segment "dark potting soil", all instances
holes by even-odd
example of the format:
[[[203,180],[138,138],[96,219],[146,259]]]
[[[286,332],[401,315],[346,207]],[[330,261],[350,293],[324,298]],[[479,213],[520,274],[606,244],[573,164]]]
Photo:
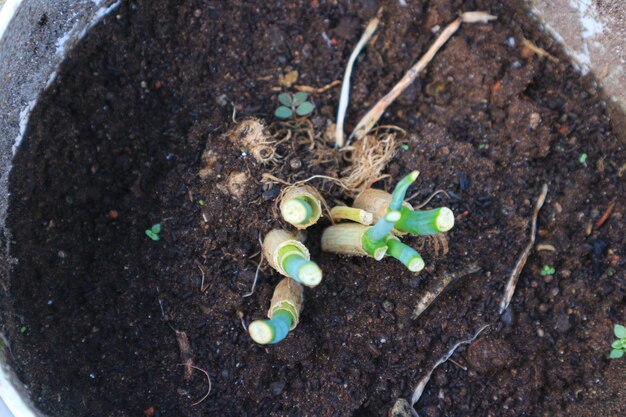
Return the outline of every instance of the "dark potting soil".
[[[385,1],[381,26],[354,69],[348,128],[394,84],[435,39],[434,28],[451,22],[459,10],[486,10],[500,17],[491,24],[463,25],[415,83],[390,108],[381,121],[407,129],[405,144],[385,170],[391,177],[375,185],[384,189],[414,168],[422,174],[409,193],[420,192],[415,202],[442,188],[451,196],[438,195],[429,206],[449,205],[457,216],[457,225],[448,235],[449,252],[436,251],[432,241],[408,240],[414,247],[422,243],[427,269],[414,276],[395,261],[343,257],[320,252],[319,237],[325,222],[309,230],[307,244],[324,272],[323,284],[307,291],[300,326],[281,344],[263,348],[253,343],[242,326],[265,315],[278,274],[263,266],[255,293],[247,298],[259,259],[259,235],[283,225],[274,212],[277,191],[260,182],[264,171],[292,181],[318,174],[337,175],[338,165],[308,166],[306,146],[281,150],[289,154],[276,166],[261,166],[222,136],[236,119],[252,116],[272,122],[279,76],[297,68],[300,85],[322,86],[340,78],[361,30],[381,5],[374,1],[224,2],[159,0],[125,2],[95,28],[68,57],[57,78],[33,111],[27,135],[14,160],[9,218],[15,267],[3,302],[8,310],[3,318],[14,366],[38,407],[53,416],[384,416],[398,397],[409,398],[415,385],[450,347],[486,324],[491,325],[472,345],[460,349],[433,377],[416,409],[421,416],[538,416],[623,415],[625,405],[602,394],[614,322],[625,320],[624,200],[626,151],[613,131],[600,93],[570,65],[547,35],[538,30],[519,1],[407,1]],[[555,249],[532,251],[509,310],[501,317],[496,313],[509,273],[528,239],[532,206],[544,182],[550,186],[547,201],[540,214],[537,242]],[[464,277],[417,320],[410,318],[417,301],[434,278],[465,270],[472,263],[482,270]],[[311,121],[319,130],[335,118],[339,87],[311,96],[317,107]],[[187,333],[194,365],[207,371],[213,384],[209,397],[194,407],[208,389],[206,377],[199,369],[186,381],[175,330]],[[213,176],[203,181],[197,176],[205,146],[216,153]],[[559,61],[538,57],[522,44],[524,38],[552,53]],[[317,182],[330,202],[345,198],[337,187]],[[149,239],[144,231],[156,222],[162,225],[159,242]],[[236,172],[248,178],[234,193],[227,183]],[[594,227],[612,201],[616,206],[602,227]],[[555,268],[555,275],[539,274],[545,264]]]

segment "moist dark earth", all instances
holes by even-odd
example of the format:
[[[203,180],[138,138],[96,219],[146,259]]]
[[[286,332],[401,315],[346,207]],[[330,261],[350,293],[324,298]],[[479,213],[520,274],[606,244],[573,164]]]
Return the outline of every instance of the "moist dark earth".
[[[608,117],[601,92],[579,74],[518,1],[386,1],[217,2],[212,1],[126,1],[93,30],[66,59],[54,84],[41,96],[13,164],[9,218],[13,274],[2,296],[12,363],[39,408],[55,416],[384,416],[398,397],[409,398],[415,385],[451,346],[489,324],[484,333],[435,372],[416,408],[420,416],[623,416],[625,406],[611,394],[623,383],[624,366],[608,360],[613,323],[626,319],[624,213],[626,151]],[[428,268],[414,276],[396,261],[346,257],[320,252],[319,237],[328,219],[308,231],[307,245],[324,272],[323,284],[308,290],[299,326],[283,343],[263,348],[253,343],[242,326],[265,315],[278,275],[264,264],[255,293],[247,299],[259,260],[259,235],[285,225],[277,218],[274,204],[281,186],[261,183],[265,171],[290,182],[317,174],[338,175],[340,164],[308,165],[307,145],[283,145],[283,157],[276,166],[261,166],[222,136],[237,121],[253,116],[271,124],[280,90],[279,76],[298,70],[298,84],[320,87],[340,78],[361,30],[383,5],[380,29],[355,65],[347,131],[429,47],[436,34],[462,11],[485,10],[499,17],[494,23],[463,25],[418,79],[387,111],[380,122],[405,128],[408,134],[376,187],[386,189],[414,168],[422,174],[410,191],[417,203],[438,189],[446,190],[426,206],[448,205],[457,215],[456,227],[448,234],[449,252],[444,255],[430,241],[406,240],[413,246],[421,245]],[[497,308],[512,267],[528,240],[532,206],[544,182],[550,189],[539,219],[537,242],[555,250],[532,250],[510,307],[501,317]],[[472,263],[482,270],[464,277],[416,321],[410,316],[430,282],[443,274],[464,271]],[[318,132],[335,119],[339,86],[311,96],[317,107],[311,119]],[[195,407],[208,389],[206,376],[198,370],[186,381],[175,330],[187,332],[195,366],[210,373],[211,394]],[[213,175],[203,180],[197,176],[205,146],[217,154]],[[330,201],[351,201],[329,182],[313,182]],[[242,171],[248,175],[239,196],[230,193],[227,178]],[[541,58],[523,45],[524,37],[559,59]],[[149,240],[144,231],[157,222],[163,226],[159,241]],[[596,226],[611,203],[616,205],[606,221]],[[540,275],[544,264],[556,268],[553,276]]]

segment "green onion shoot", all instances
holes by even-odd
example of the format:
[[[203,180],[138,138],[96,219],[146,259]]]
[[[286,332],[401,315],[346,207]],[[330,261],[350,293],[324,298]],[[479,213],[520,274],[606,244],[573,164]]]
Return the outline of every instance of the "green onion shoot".
[[[407,191],[410,185],[416,180],[419,175],[419,171],[413,171],[398,182],[392,194],[391,199],[389,203],[388,210],[391,211],[398,211],[402,208],[404,200],[406,196]]]
[[[419,253],[415,250],[402,242],[396,237],[390,236],[387,240],[387,247],[388,245],[387,255],[392,257],[398,260],[412,272],[419,272],[424,268],[425,262]]]
[[[253,321],[248,327],[248,331],[252,339],[259,344],[274,344],[284,340],[293,329],[297,326],[299,319],[299,315],[302,309],[303,303],[303,289],[301,285],[289,278],[285,278],[275,287],[268,313],[269,319]]]
[[[322,205],[326,203],[320,193],[313,187],[309,185],[291,185],[283,190],[280,199],[279,208],[283,219],[298,229],[304,229],[316,223],[322,215]]]
[[[257,344],[275,344],[285,339],[293,322],[293,320],[289,312],[285,310],[278,310],[271,319],[265,320],[257,320],[249,324],[248,330],[251,337]]]
[[[269,263],[273,268],[283,275],[291,278],[297,282],[310,287],[314,287],[320,283],[322,279],[322,271],[316,263],[310,260],[310,254],[305,245],[301,242],[290,232],[280,229],[269,231],[263,242],[263,252]]]
[[[430,210],[420,211],[415,211],[402,206],[401,211],[401,217],[395,226],[397,230],[416,235],[431,235],[449,231],[454,225],[455,220],[453,212],[449,208],[445,207]]]
[[[399,211],[391,211],[382,217],[381,217],[375,225],[371,227],[363,234],[362,241],[363,250],[379,261],[384,256],[387,250],[386,238],[390,233],[401,216]]]

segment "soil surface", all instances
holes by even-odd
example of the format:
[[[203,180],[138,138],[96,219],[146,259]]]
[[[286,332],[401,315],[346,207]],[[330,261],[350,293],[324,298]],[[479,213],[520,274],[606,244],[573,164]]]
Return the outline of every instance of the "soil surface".
[[[485,10],[500,17],[491,24],[464,25],[380,121],[407,129],[402,147],[384,171],[391,176],[374,186],[387,189],[413,168],[422,172],[411,191],[419,202],[438,189],[446,189],[427,206],[448,205],[457,214],[457,225],[448,235],[449,252],[444,256],[431,240],[407,239],[408,244],[421,247],[428,267],[416,276],[394,261],[343,257],[320,252],[319,237],[327,219],[308,230],[307,244],[325,274],[321,286],[308,290],[299,326],[283,343],[265,348],[253,343],[242,326],[265,315],[278,274],[263,265],[255,293],[248,298],[259,259],[259,235],[284,225],[276,216],[275,199],[281,187],[260,182],[264,171],[291,182],[316,174],[337,175],[342,163],[311,165],[306,144],[282,144],[278,166],[261,166],[222,135],[234,122],[250,115],[272,123],[281,75],[297,69],[300,84],[320,87],[340,78],[363,28],[381,4],[374,1],[226,2],[157,0],[124,2],[69,55],[58,77],[33,111],[28,133],[15,158],[11,179],[10,236],[15,266],[2,302],[13,364],[39,408],[53,416],[384,416],[398,397],[409,398],[415,385],[450,347],[490,323],[483,335],[435,372],[416,408],[420,416],[585,416],[600,402],[611,417],[626,412],[617,396],[625,367],[614,363],[606,379],[613,323],[626,321],[624,209],[626,151],[613,131],[599,92],[572,67],[545,33],[538,30],[518,1],[385,1],[380,29],[355,66],[347,129],[351,129],[366,110],[385,94],[460,10]],[[551,244],[554,250],[534,250],[522,274],[510,308],[501,316],[496,312],[511,269],[528,240],[532,207],[543,183],[550,185],[547,201],[540,214],[537,244]],[[464,277],[416,321],[411,313],[432,279],[465,270],[472,263],[482,270]],[[311,119],[318,132],[335,119],[339,86],[311,96],[317,107]],[[186,381],[176,330],[187,333],[194,365],[209,372],[212,385],[210,395],[196,406],[208,389],[206,376],[197,369]],[[198,177],[204,147],[214,152],[211,177]],[[314,182],[330,201],[350,201],[329,183]],[[558,61],[542,58],[523,46],[524,37],[557,57]],[[150,240],[143,231],[161,223],[160,241]],[[600,227],[595,226],[612,201],[615,209]],[[541,276],[544,264],[556,268],[553,275]],[[246,180],[229,187],[235,175]]]

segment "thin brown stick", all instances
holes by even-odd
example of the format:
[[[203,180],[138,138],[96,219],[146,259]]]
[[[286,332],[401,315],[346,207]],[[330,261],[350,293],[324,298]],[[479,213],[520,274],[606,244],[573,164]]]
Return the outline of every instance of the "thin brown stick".
[[[497,18],[484,12],[466,12],[446,27],[428,50],[412,68],[408,70],[401,80],[394,86],[390,92],[377,102],[373,108],[361,119],[350,136],[348,143],[354,139],[358,140],[366,136],[380,118],[386,109],[417,77],[421,72],[434,57],[437,52],[458,29],[462,22],[471,23],[486,22]]]
[[[210,376],[207,371],[203,369],[193,365],[191,365],[191,368],[199,371],[204,373],[207,378],[209,385],[207,393],[200,399],[192,404],[192,406],[195,406],[203,402],[209,395],[211,391],[212,387]],[[178,364],[178,366],[185,366],[185,364]]]
[[[524,46],[537,55],[544,57],[553,62],[559,62],[559,60],[555,57],[543,49],[539,47],[526,38],[523,38],[522,42]]]
[[[608,219],[612,213],[614,209],[616,202],[612,201],[608,206],[603,215],[599,218],[594,227],[596,230],[600,228]]]
[[[471,23],[486,22],[497,18],[484,12],[467,12],[447,26],[424,55],[417,62],[391,90],[387,95],[380,99],[372,108],[359,122],[350,136],[348,143],[354,139],[360,139],[369,133],[392,102],[412,83],[434,57],[437,52],[459,28],[462,22]]]
[[[499,313],[502,314],[508,306],[514,294],[517,283],[531,251],[536,239],[537,219],[539,212],[543,205],[548,191],[548,185],[544,184],[541,192],[536,202],[531,221],[531,225],[530,240],[519,257],[506,285],[503,298],[500,304],[500,308]]]
[[[195,260],[195,262],[201,273],[201,289],[200,287],[201,293],[204,293],[208,288],[208,284],[206,288],[204,285],[205,281],[205,272],[204,268],[199,261]]]
[[[185,367],[185,372],[184,379],[187,380],[191,379],[192,373],[193,360],[193,356],[189,341],[186,332],[174,329],[180,351],[181,360],[182,360]]]
[[[411,405],[413,408],[419,400],[435,369],[444,363],[449,360],[454,353],[460,346],[469,344],[473,342],[489,325],[485,325],[478,330],[472,338],[458,342],[449,350],[447,354],[440,358],[434,365],[431,369],[420,381],[416,387],[413,393],[411,401]]]
[[[309,93],[322,93],[340,84],[341,84],[341,80],[336,80],[322,87],[318,87],[318,88],[310,86],[304,85],[295,85],[294,88],[297,91]]]

